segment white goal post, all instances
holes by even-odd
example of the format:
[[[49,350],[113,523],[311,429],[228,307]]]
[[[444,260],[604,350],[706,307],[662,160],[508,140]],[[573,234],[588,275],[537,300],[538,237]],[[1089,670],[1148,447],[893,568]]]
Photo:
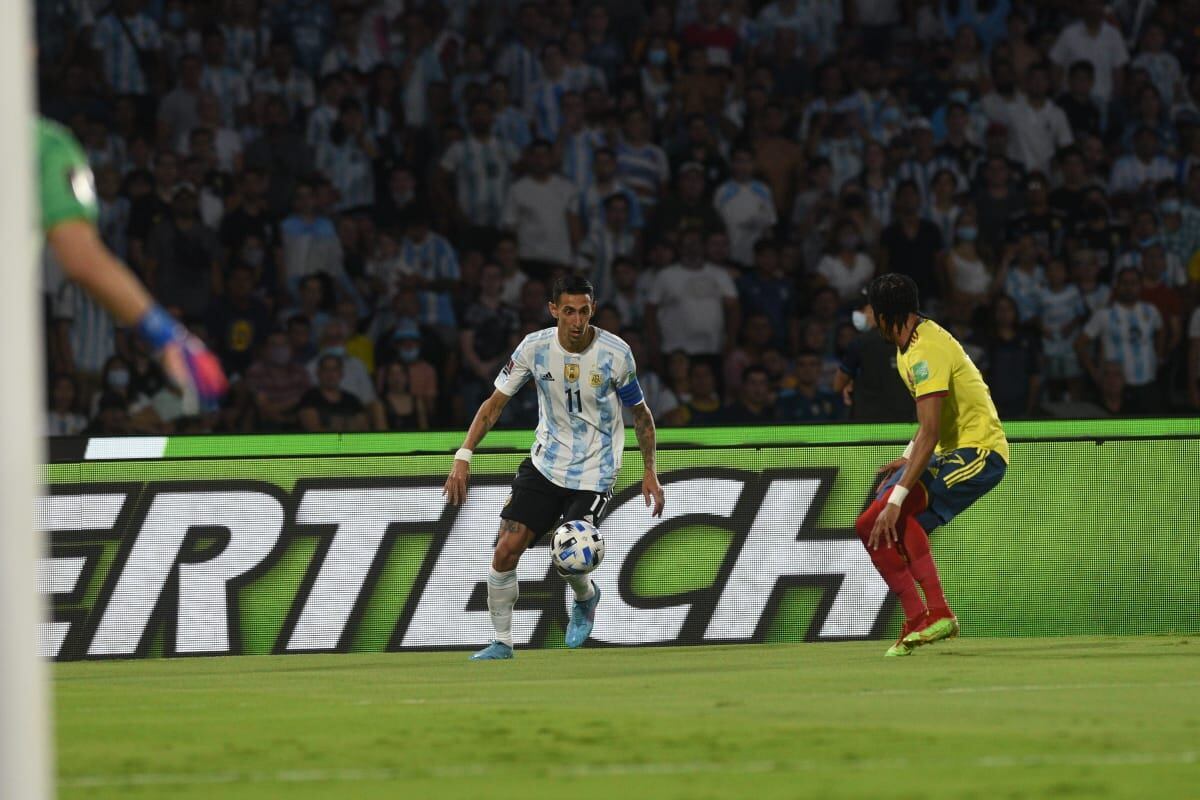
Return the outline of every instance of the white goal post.
[[[47,676],[48,669],[38,655],[37,629],[46,612],[36,589],[36,567],[43,540],[37,535],[34,509],[42,451],[43,339],[39,331],[40,221],[35,211],[34,105],[33,100],[34,36],[31,0],[7,3],[0,25],[0,152],[4,156],[5,178],[0,183],[0,247],[7,258],[0,268],[0,340],[6,348],[5,391],[0,392],[0,797],[27,800],[49,800],[53,794],[53,784]]]

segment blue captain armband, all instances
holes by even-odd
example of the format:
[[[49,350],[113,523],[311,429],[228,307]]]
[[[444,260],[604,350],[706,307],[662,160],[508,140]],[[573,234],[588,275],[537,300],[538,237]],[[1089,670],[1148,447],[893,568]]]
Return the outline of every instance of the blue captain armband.
[[[641,388],[636,376],[630,376],[629,382],[617,389],[617,393],[623,405],[627,407],[635,406],[644,401],[644,396]]]

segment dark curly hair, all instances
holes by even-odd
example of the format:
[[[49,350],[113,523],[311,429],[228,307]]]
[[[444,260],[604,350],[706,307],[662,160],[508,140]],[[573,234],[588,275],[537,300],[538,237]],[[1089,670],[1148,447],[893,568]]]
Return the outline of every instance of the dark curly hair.
[[[881,275],[873,279],[867,287],[867,296],[880,329],[885,331],[894,332],[903,328],[910,314],[919,313],[919,292],[915,281],[909,276],[894,272]]]

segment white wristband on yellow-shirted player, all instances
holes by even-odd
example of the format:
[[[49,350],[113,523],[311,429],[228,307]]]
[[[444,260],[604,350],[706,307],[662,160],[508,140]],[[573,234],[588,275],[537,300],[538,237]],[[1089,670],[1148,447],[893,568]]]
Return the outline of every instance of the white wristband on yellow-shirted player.
[[[469,465],[473,454],[472,450],[464,447],[457,450],[454,459],[464,461]]]
[[[910,490],[897,484],[892,489],[888,499],[888,504],[900,507],[908,495]]]
[[[910,459],[915,448],[915,441],[911,440],[910,441],[903,452],[902,458],[906,460]]]

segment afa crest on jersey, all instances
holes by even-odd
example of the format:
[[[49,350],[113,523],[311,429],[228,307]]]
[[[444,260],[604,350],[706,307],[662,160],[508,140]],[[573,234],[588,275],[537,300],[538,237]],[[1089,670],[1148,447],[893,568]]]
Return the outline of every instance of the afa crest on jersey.
[[[594,372],[590,376],[590,385],[593,387],[601,387],[603,380],[602,374]]]

